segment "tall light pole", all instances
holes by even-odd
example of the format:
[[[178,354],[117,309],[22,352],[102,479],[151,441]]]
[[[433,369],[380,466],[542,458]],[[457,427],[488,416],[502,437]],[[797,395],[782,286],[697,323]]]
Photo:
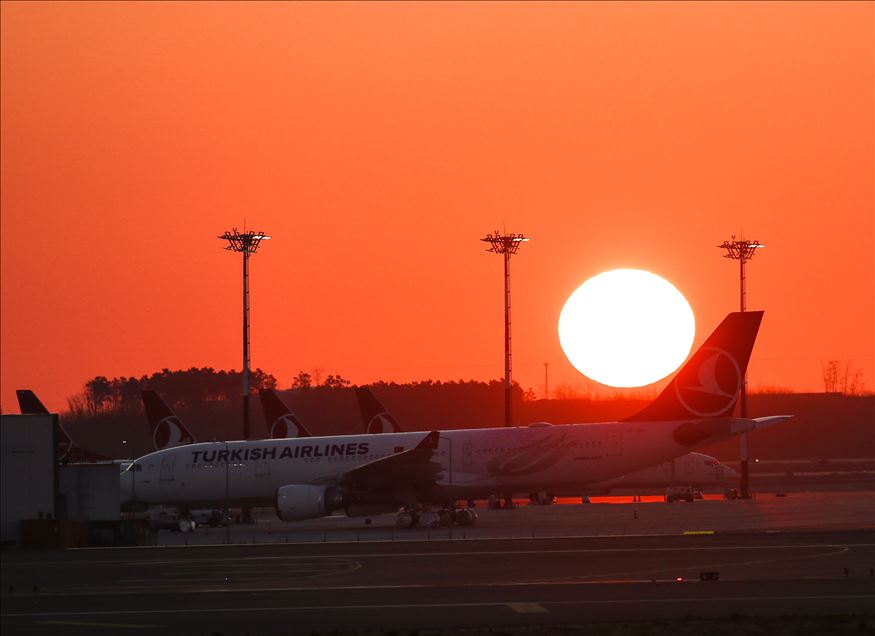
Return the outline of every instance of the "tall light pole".
[[[545,387],[544,398],[545,400],[549,399],[549,391],[548,376],[548,372],[549,362],[544,362],[545,376]]]
[[[491,247],[486,251],[502,254],[504,258],[505,341],[505,427],[512,426],[511,394],[512,382],[511,334],[511,325],[510,318],[511,306],[510,283],[510,259],[512,255],[516,254],[521,243],[531,240],[520,234],[507,234],[503,235],[496,231],[494,235],[490,234],[479,240],[490,243]]]
[[[724,257],[739,261],[740,273],[740,311],[744,312],[746,308],[746,290],[745,267],[746,262],[752,259],[758,249],[766,246],[755,240],[747,240],[742,237],[738,239],[733,235],[731,241],[725,241],[716,247],[726,250]],[[749,488],[749,471],[748,460],[749,456],[748,433],[742,433],[740,437],[740,466],[741,470],[740,483],[740,497],[746,499],[750,497]],[[747,415],[746,371],[741,387],[739,400],[740,408],[740,416],[745,419]]]
[[[231,232],[226,232],[218,238],[229,242],[225,249],[243,254],[243,369],[242,373],[243,383],[243,439],[249,439],[250,435],[249,408],[250,380],[249,322],[249,256],[257,251],[260,245],[261,241],[271,239],[263,232],[249,232],[239,233],[236,227]]]

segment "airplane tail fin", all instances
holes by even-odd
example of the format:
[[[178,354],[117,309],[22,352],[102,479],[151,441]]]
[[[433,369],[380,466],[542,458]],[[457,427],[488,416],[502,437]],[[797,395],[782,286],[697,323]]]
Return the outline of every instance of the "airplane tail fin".
[[[369,434],[400,432],[404,432],[402,428],[395,419],[379,401],[373,393],[368,387],[356,387],[355,392],[359,406],[360,412],[365,425],[365,432]]]
[[[21,414],[34,414],[36,415],[49,414],[48,410],[39,399],[32,390],[27,389],[23,390],[16,390],[16,394]],[[66,462],[72,450],[77,450],[72,440],[63,428],[59,425],[57,428],[58,432],[57,449],[57,459],[62,462]]]
[[[160,450],[170,447],[193,443],[194,437],[172,410],[156,392],[151,390],[143,390],[141,393],[147,420],[155,449]]]
[[[730,313],[681,369],[668,385],[652,403],[625,421],[662,421],[695,418],[718,418],[731,416],[744,380],[744,375],[763,315],[762,311]]]
[[[273,439],[304,437],[313,436],[291,411],[273,389],[259,389],[259,397],[269,431],[269,437]]]
[[[49,412],[32,390],[27,389],[25,390],[16,390],[17,397],[21,413],[24,414],[48,414]]]

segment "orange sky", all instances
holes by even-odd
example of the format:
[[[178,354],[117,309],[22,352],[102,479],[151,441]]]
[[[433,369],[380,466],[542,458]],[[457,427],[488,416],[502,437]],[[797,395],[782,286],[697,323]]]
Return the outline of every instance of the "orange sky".
[[[821,362],[836,358],[862,370],[867,389],[875,388],[875,226],[873,219],[873,26],[873,3],[654,3],[466,4],[2,3],[2,387],[2,410],[15,412],[14,389],[32,387],[56,410],[92,376],[138,375],[193,366],[240,369],[240,258],[224,251],[216,236],[236,225],[265,230],[275,237],[252,261],[252,364],[275,374],[284,388],[298,370],[323,369],[354,381],[499,378],[503,373],[501,257],[484,252],[479,238],[499,227],[533,237],[513,262],[515,380],[541,393],[544,361],[550,361],[550,385],[582,382],[560,350],[555,323],[566,297],[589,276],[614,267],[643,267],[671,280],[689,300],[697,317],[697,345],[737,302],[737,266],[714,246],[741,232],[768,244],[750,265],[748,307],[767,311],[750,370],[750,383],[821,391]]]

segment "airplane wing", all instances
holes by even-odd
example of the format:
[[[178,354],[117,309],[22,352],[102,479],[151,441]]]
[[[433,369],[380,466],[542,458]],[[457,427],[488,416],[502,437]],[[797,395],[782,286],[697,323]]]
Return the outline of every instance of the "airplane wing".
[[[755,423],[755,429],[763,428],[784,422],[794,417],[793,415],[780,415],[778,416],[770,416],[753,418]]]
[[[439,431],[432,431],[414,448],[395,453],[362,465],[341,474],[324,478],[318,481],[323,483],[330,482],[358,492],[375,491],[394,483],[400,483],[412,485],[430,483],[434,483],[442,469],[439,463],[431,461],[434,451],[438,447]]]

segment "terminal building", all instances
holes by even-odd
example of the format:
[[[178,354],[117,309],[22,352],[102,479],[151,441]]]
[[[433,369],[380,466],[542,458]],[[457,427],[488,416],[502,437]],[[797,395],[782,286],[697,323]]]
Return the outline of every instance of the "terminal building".
[[[0,523],[2,527],[2,544],[26,547],[73,547],[77,545],[132,542],[131,529],[121,520],[119,479],[120,465],[116,462],[61,464],[58,460],[58,441],[61,437],[58,414],[4,415],[0,419]]]

